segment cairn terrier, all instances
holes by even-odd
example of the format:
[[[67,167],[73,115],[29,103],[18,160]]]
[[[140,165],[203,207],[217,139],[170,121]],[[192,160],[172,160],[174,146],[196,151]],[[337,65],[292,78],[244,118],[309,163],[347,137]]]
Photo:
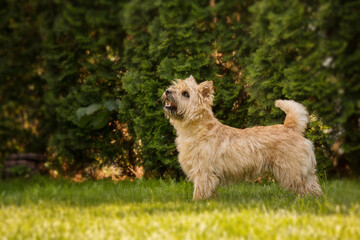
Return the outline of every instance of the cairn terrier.
[[[315,174],[316,161],[312,142],[304,137],[303,134],[308,122],[308,113],[303,105],[291,100],[276,100],[275,105],[287,113],[284,124],[269,126],[260,126],[244,129],[237,129],[220,123],[214,116],[212,110],[213,98],[213,85],[211,81],[205,81],[198,85],[194,78],[191,76],[184,80],[176,80],[163,94],[161,98],[165,104],[164,109],[166,115],[176,130],[177,134],[176,143],[179,154],[178,158],[182,168],[188,178],[194,185],[193,200],[206,199],[214,196],[219,185],[234,183],[240,180],[253,178],[270,171],[279,185],[293,192],[303,195],[321,195],[322,191]]]

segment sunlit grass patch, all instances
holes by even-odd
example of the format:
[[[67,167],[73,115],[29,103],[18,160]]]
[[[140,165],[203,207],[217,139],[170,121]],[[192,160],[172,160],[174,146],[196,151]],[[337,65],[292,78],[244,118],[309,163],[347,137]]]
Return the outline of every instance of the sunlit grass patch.
[[[273,183],[260,184],[246,183],[220,188],[217,198],[205,201],[192,202],[192,185],[185,181],[141,180],[133,182],[89,181],[81,183],[75,183],[64,180],[56,180],[45,178],[37,178],[29,180],[13,180],[0,182],[0,239],[145,239],[239,239],[243,238],[270,239],[280,238],[287,239],[360,239],[360,184],[355,181],[329,181],[321,183],[326,196],[320,198],[308,197],[302,198],[285,191]]]

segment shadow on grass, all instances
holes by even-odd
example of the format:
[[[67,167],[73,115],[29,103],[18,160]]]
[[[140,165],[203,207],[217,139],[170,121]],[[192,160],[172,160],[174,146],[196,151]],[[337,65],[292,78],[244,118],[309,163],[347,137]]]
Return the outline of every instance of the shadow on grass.
[[[47,204],[64,206],[85,207],[97,206],[105,204],[123,206],[128,205],[133,207],[136,215],[136,206],[141,206],[141,212],[146,212],[150,214],[155,211],[190,211],[200,212],[206,210],[212,210],[228,208],[244,209],[257,208],[267,211],[282,209],[299,212],[307,212],[323,214],[329,214],[337,212],[347,213],[352,207],[360,205],[360,184],[356,181],[344,180],[326,181],[321,184],[326,195],[320,198],[310,197],[299,197],[279,187],[273,183],[260,184],[250,183],[243,183],[219,188],[216,198],[204,201],[192,202],[192,184],[185,181],[180,182],[159,180],[138,180],[134,182],[126,181],[116,183],[108,180],[92,181],[77,183],[61,179],[51,179],[44,177],[35,177],[31,179],[17,179],[0,181],[0,206],[15,205],[19,206],[26,205]]]

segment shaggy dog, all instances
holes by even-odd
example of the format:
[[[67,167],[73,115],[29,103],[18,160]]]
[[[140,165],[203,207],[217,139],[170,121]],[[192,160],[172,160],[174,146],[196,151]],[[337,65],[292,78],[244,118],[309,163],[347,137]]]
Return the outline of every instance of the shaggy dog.
[[[176,130],[177,134],[176,143],[179,154],[179,161],[183,170],[189,179],[194,185],[193,199],[206,199],[214,196],[219,185],[233,183],[243,179],[253,178],[265,172],[271,172],[280,186],[303,195],[321,195],[322,191],[315,174],[316,161],[312,142],[304,137],[303,134],[308,122],[308,114],[304,106],[292,100],[277,100],[274,104],[287,114],[283,125],[261,126],[244,129],[237,129],[220,123],[214,116],[212,110],[213,98],[213,85],[211,81],[205,81],[198,85],[192,76],[191,76],[184,80],[176,80],[164,93],[161,98],[165,104],[164,109],[166,115]]]

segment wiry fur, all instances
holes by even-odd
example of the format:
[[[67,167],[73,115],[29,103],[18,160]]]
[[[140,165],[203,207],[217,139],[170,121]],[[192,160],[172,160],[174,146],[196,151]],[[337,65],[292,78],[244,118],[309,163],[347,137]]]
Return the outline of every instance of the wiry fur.
[[[165,112],[177,132],[176,144],[179,154],[179,161],[183,170],[189,179],[194,185],[193,199],[203,199],[211,197],[215,194],[218,185],[233,183],[240,180],[253,178],[265,172],[271,171],[278,183],[285,188],[303,195],[309,194],[318,195],[322,194],[315,172],[316,163],[313,146],[311,141],[302,136],[308,122],[308,114],[304,106],[291,100],[277,100],[275,105],[287,113],[284,125],[262,126],[244,129],[238,129],[224,125],[215,118],[211,109],[214,100],[212,82],[207,81],[198,85],[192,76],[184,80],[178,80],[163,94],[162,99],[166,104]]]

